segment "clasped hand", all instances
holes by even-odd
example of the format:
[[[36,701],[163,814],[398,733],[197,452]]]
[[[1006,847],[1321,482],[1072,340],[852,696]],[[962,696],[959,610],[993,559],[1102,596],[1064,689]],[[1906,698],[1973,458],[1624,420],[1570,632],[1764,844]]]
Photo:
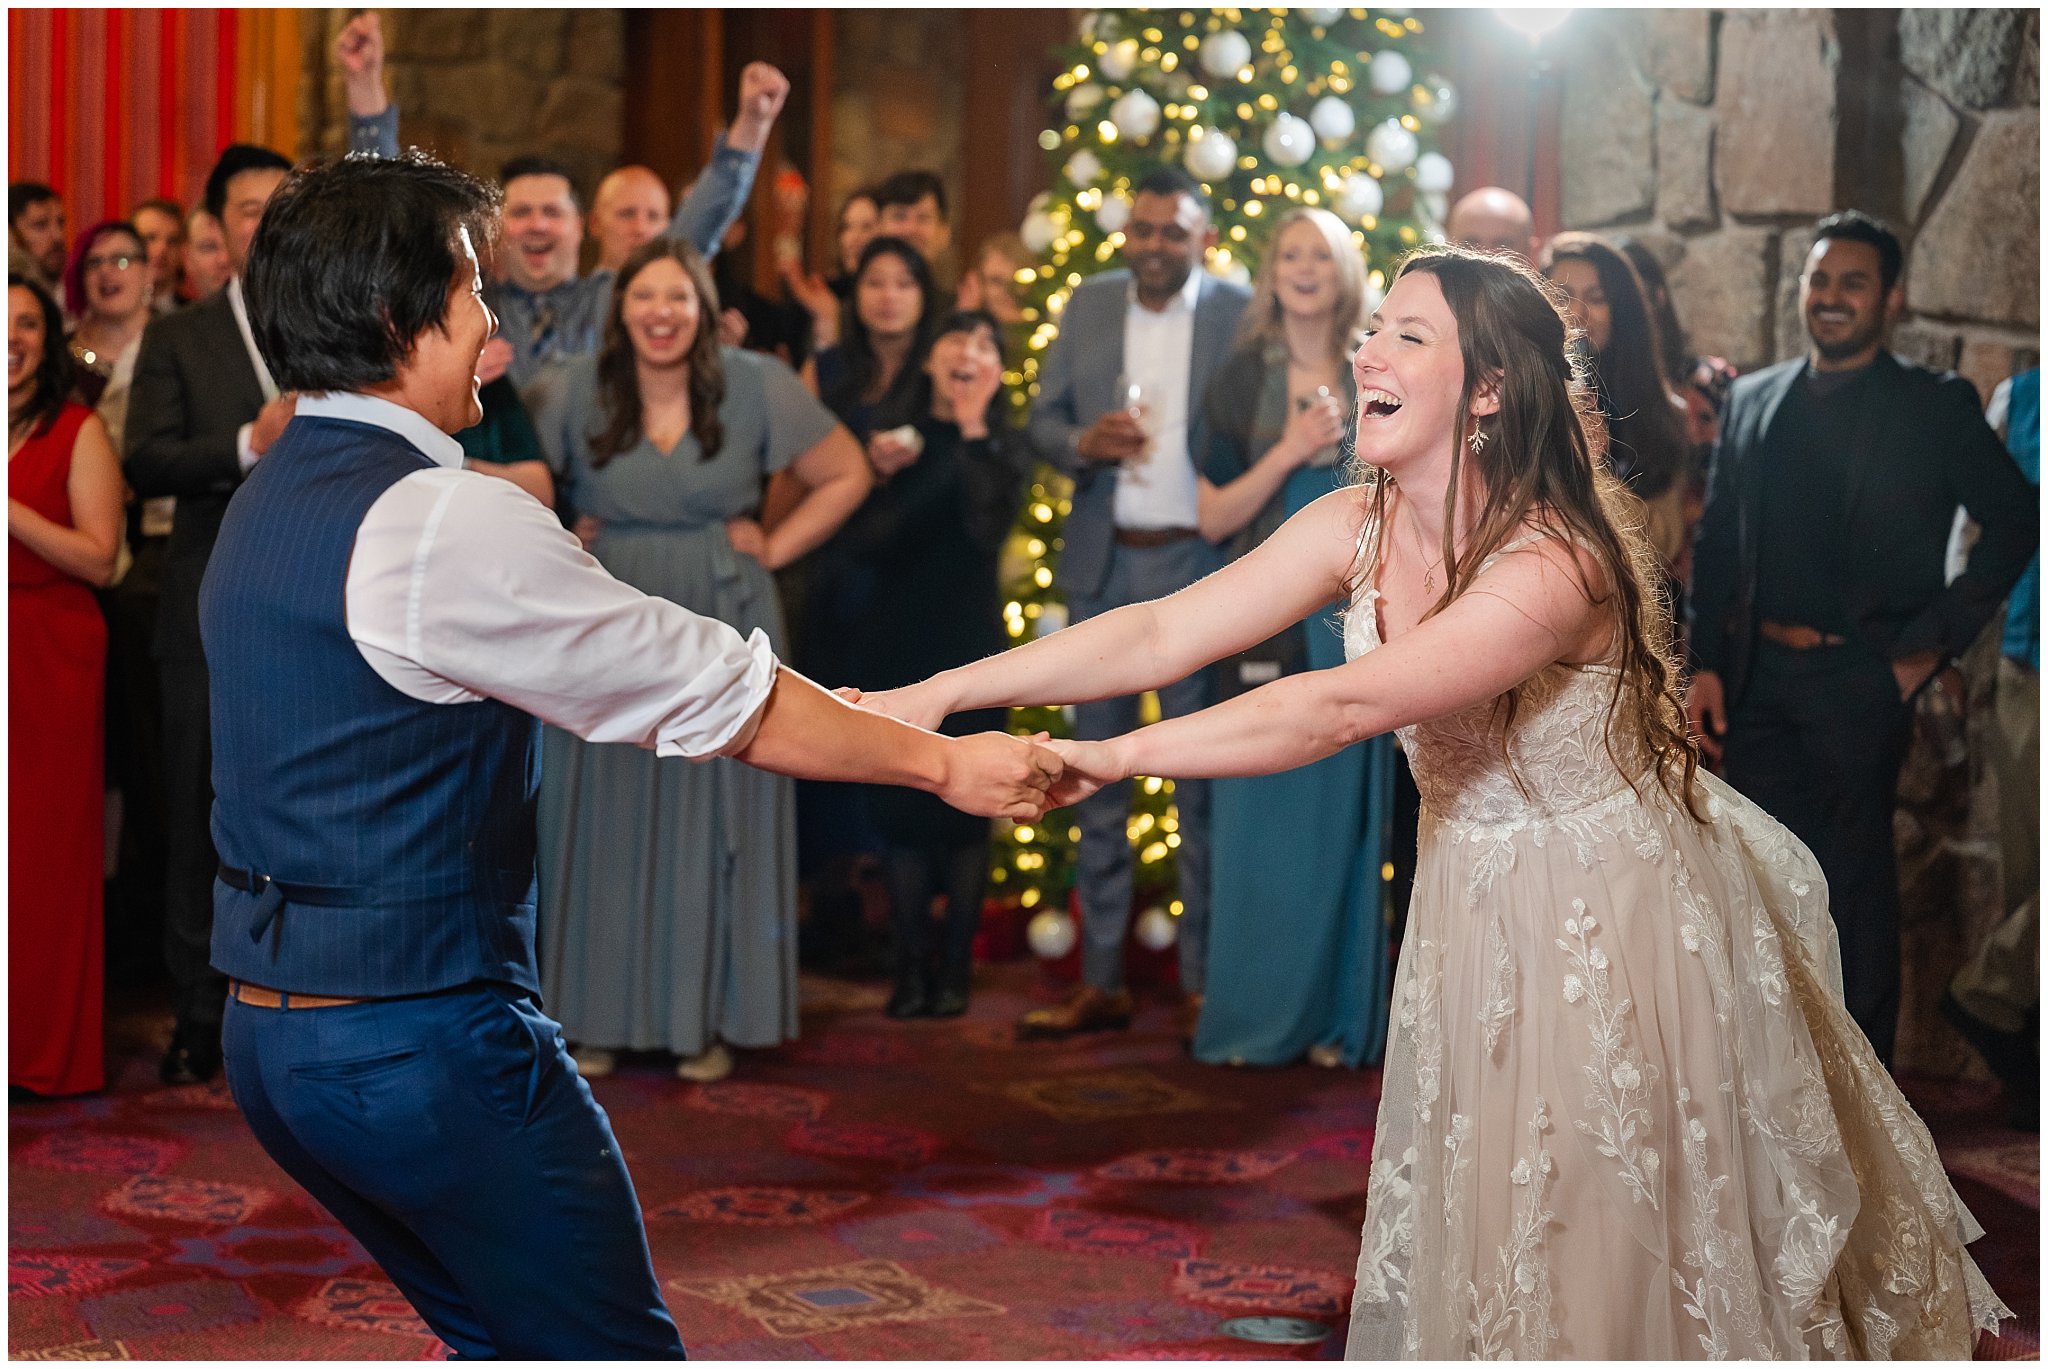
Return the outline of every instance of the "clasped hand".
[[[1042,756],[1048,755],[1058,762],[1044,791],[1039,817],[1048,809],[1068,806],[1092,795],[1106,785],[1131,777],[1117,741],[1097,742],[1053,739],[1041,732],[1030,739],[1031,750]],[[936,730],[953,709],[927,682],[892,690],[865,693],[849,686],[834,691],[839,697],[856,706],[892,717],[925,730]]]

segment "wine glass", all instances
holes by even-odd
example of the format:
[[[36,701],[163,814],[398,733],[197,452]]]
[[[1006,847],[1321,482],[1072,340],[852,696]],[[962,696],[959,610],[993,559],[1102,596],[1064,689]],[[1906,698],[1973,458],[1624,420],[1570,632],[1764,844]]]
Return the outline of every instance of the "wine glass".
[[[1147,483],[1152,440],[1155,435],[1152,423],[1154,412],[1154,396],[1151,389],[1142,381],[1124,372],[1115,381],[1117,404],[1146,430],[1147,445],[1143,455],[1122,463],[1122,477],[1140,485]]]

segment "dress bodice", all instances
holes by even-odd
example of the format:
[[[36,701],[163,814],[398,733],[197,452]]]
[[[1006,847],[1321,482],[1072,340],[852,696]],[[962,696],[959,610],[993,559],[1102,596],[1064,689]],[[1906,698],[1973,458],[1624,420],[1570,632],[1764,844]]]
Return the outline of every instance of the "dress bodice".
[[[1501,697],[1399,729],[1398,735],[1428,814],[1452,823],[1513,827],[1590,817],[1606,806],[1636,796],[1620,766],[1640,775],[1648,766],[1640,747],[1616,737],[1614,756],[1609,751],[1609,723],[1618,670],[1610,665],[1549,665],[1526,683],[1511,725]],[[1379,646],[1377,567],[1369,569],[1345,619],[1346,660],[1355,659]],[[1500,557],[1531,543],[1540,533],[1509,542],[1480,565],[1481,574]],[[1512,726],[1508,747],[1502,748],[1503,735]]]

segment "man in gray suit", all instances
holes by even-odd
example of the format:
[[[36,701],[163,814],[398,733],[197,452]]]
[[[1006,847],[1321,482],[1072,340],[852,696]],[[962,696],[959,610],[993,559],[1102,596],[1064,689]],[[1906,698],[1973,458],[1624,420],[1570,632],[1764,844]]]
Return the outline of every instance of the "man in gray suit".
[[[1220,566],[1221,555],[1197,533],[1197,468],[1208,441],[1202,401],[1209,378],[1227,355],[1249,293],[1198,268],[1217,235],[1202,187],[1182,171],[1167,167],[1139,182],[1122,252],[1128,268],[1101,273],[1076,288],[1062,315],[1060,332],[1048,353],[1029,433],[1040,454],[1076,481],[1059,573],[1072,621],[1173,593]],[[1123,983],[1123,948],[1132,910],[1132,856],[1127,834],[1130,786],[1109,785],[1079,805],[1078,875],[1083,939],[1083,982],[1062,1006],[1028,1013],[1018,1026],[1023,1037],[1052,1037],[1129,1026],[1133,1002]],[[1180,972],[1188,1003],[1183,1026],[1190,1034],[1201,1002],[1208,904],[1208,786],[1180,781],[1175,790],[1179,814]],[[1077,736],[1092,740],[1116,736],[1138,725],[1137,698],[1078,705]],[[1162,712],[1171,718],[1194,712],[1213,702],[1213,681],[1206,671],[1159,692]]]

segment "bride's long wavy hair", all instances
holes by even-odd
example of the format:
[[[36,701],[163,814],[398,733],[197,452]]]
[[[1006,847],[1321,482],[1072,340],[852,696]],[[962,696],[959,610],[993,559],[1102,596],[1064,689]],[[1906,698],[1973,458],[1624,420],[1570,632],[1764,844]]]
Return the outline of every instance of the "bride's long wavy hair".
[[[1640,525],[1636,502],[1605,466],[1606,433],[1591,383],[1572,360],[1572,329],[1559,291],[1514,257],[1453,247],[1429,247],[1407,256],[1396,277],[1426,272],[1436,280],[1456,320],[1465,375],[1455,415],[1451,472],[1442,525],[1446,587],[1423,617],[1438,614],[1467,589],[1483,562],[1527,525],[1590,548],[1606,587],[1581,572],[1581,587],[1593,603],[1611,605],[1616,628],[1615,681],[1610,701],[1609,754],[1632,782],[1641,760],[1627,761],[1617,749],[1617,729],[1649,749],[1659,785],[1696,816],[1698,750],[1688,733],[1674,654],[1672,605],[1665,601],[1656,555]],[[1366,491],[1365,533],[1355,574],[1361,578],[1379,563],[1392,477],[1354,457],[1354,475]],[[1470,539],[1461,550],[1455,544],[1460,492],[1469,464],[1485,501]],[[1476,420],[1469,410],[1479,387],[1493,377],[1500,385],[1499,412]],[[1525,685],[1502,697],[1504,753]],[[1475,453],[1467,441],[1475,426],[1486,438]]]

